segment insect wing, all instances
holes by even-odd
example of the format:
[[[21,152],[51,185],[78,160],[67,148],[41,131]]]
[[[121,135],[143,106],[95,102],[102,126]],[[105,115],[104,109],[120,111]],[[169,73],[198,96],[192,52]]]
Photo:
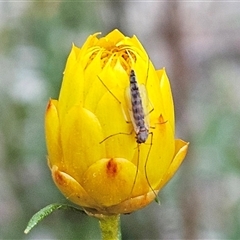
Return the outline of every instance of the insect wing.
[[[147,91],[145,85],[141,84],[139,86],[139,91],[142,102],[143,111],[144,113],[145,125],[148,130],[149,128],[149,113],[152,111],[150,102],[148,96]]]

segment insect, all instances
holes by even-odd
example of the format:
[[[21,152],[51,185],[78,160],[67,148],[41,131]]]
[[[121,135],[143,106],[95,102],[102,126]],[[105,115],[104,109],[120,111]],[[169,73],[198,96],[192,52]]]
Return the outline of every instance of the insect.
[[[144,165],[144,169],[146,178],[149,185],[151,189],[157,197],[156,192],[152,188],[147,176],[147,164],[150,153],[151,152],[152,144],[153,133],[149,131],[149,126],[148,121],[149,115],[154,109],[147,112],[148,106],[148,99],[146,89],[144,85],[138,85],[137,78],[134,70],[132,68],[130,72],[129,81],[130,85],[126,88],[125,93],[125,97],[131,122],[134,128],[136,141],[138,150],[137,163],[137,169],[134,180],[131,192],[133,191],[134,186],[137,179],[140,157],[140,144],[145,143],[151,134],[150,146],[146,156],[146,159]],[[116,133],[109,136],[99,143],[101,143],[109,138],[119,134],[129,135],[133,134],[132,133]],[[121,104],[121,103],[111,91],[107,87],[100,79],[103,84],[114,98]],[[126,114],[124,113],[124,114],[126,118]]]
[[[144,101],[144,100],[148,100],[147,95],[146,89],[144,85],[138,85],[136,78],[135,71],[132,69],[130,72],[130,84],[129,88],[126,89],[126,98],[131,100],[131,104],[128,103],[129,107],[130,116],[136,135],[136,141],[138,145],[138,147],[137,171],[135,177],[134,183],[132,188],[133,188],[137,177],[138,171],[139,160],[140,152],[140,144],[145,143],[149,136],[151,134],[151,138],[149,150],[148,150],[144,166],[145,175],[149,186],[156,196],[157,200],[157,196],[155,192],[152,188],[147,176],[147,164],[150,153],[152,147],[152,143],[153,133],[149,132],[148,117],[148,116],[153,109],[149,112],[146,114],[147,105],[149,104]]]

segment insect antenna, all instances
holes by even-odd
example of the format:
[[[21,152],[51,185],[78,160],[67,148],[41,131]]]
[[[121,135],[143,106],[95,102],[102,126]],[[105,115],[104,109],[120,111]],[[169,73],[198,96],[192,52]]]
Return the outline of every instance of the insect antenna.
[[[117,101],[117,102],[121,104],[120,100],[115,96],[112,92],[101,79],[99,76],[97,76],[99,80],[100,80],[103,85],[109,92]]]

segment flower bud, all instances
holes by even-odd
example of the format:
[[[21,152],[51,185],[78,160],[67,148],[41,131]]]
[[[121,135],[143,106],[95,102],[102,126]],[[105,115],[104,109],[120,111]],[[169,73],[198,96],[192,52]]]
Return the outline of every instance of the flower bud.
[[[60,190],[68,199],[93,213],[104,214],[130,213],[147,205],[156,197],[159,191],[168,181],[176,171],[186,155],[188,143],[174,139],[175,126],[173,101],[169,81],[164,69],[156,70],[138,39],[134,36],[130,38],[115,30],[104,37],[98,38],[99,33],[89,36],[81,49],[73,45],[67,61],[60,93],[58,100],[50,100],[46,111],[45,124],[49,166],[55,183]],[[130,83],[130,71],[134,69],[137,85],[137,92],[140,97],[135,96]],[[138,142],[139,131],[144,132],[145,141]]]

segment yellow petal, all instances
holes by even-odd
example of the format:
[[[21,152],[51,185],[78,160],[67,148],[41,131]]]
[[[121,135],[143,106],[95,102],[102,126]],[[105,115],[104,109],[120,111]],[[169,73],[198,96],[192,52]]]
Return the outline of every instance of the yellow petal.
[[[88,84],[92,85],[91,78],[96,76],[101,70],[102,66],[101,61],[100,62],[102,55],[102,50],[99,46],[95,46],[90,48],[89,48],[85,54],[83,55],[81,55],[81,57],[78,62],[82,67],[84,70],[84,88],[85,92],[88,88],[89,90]],[[89,76],[90,78],[90,83],[88,80]]]
[[[56,100],[49,100],[46,111],[45,118],[45,126],[46,142],[48,153],[48,158],[50,166],[56,164],[61,161],[62,157],[61,151],[60,140],[60,133],[59,120],[58,116],[57,107],[58,101]]]
[[[59,98],[59,106],[58,104],[60,123],[63,118],[65,113],[67,113],[71,107],[77,104],[81,105],[83,102],[83,89],[84,75],[82,66],[81,66],[77,60],[76,51],[76,47],[73,46],[72,50],[68,59],[68,63],[66,64],[70,67],[66,69],[64,75],[60,93]]]
[[[173,102],[171,89],[170,85],[165,69],[162,69],[157,71],[158,76],[160,80],[160,84],[162,99],[164,99],[163,106],[164,104],[164,118],[168,121],[169,121],[172,127],[173,131],[174,132],[175,132],[175,128],[174,111],[174,107]]]
[[[111,41],[113,46],[114,45],[115,45],[120,41],[126,37],[117,29],[115,29],[112,31],[103,38],[107,40],[107,41]]]
[[[97,206],[96,202],[92,199],[78,182],[72,177],[68,174],[64,172],[60,171],[56,165],[53,165],[52,170],[51,168],[52,174],[52,176],[54,181],[57,186],[67,199],[68,199],[76,204],[77,204],[84,207],[97,207]]]
[[[61,127],[61,138],[63,153],[63,163],[65,171],[66,171],[79,182],[81,182],[82,175],[89,166],[104,156],[104,145],[100,144],[100,142],[103,138],[101,127],[98,120],[94,114],[87,110],[79,106],[74,106],[64,118]]]
[[[116,205],[112,206],[111,206],[106,209],[107,213],[117,213],[115,214],[122,213],[126,214],[140,209],[146,206],[150,203],[155,199],[158,192],[159,191],[155,191],[155,193],[152,191],[151,191],[147,193],[136,197],[133,197],[122,202]]]
[[[147,53],[138,39],[134,34],[132,38],[131,37],[131,42],[133,46],[134,46],[138,53],[141,52],[141,54],[143,54],[147,56],[146,60],[147,59],[149,58],[147,54]],[[147,63],[147,60],[146,61]]]
[[[76,47],[73,43],[72,46],[72,48],[67,60],[64,72],[64,74],[66,70],[70,72],[72,72],[73,68],[74,70],[75,62],[76,62],[79,55],[81,51],[80,48]]]
[[[175,145],[176,149],[175,152],[175,156],[169,168],[166,173],[166,174],[157,188],[160,189],[170,180],[177,170],[181,164],[185,157],[187,152],[189,143],[185,142],[184,141],[180,139],[176,139],[175,141]]]
[[[81,56],[85,56],[88,53],[89,49],[90,48],[91,48],[97,45],[98,41],[99,41],[97,37],[100,33],[101,35],[101,32],[97,32],[97,33],[90,35],[87,39],[83,45],[81,49]]]
[[[165,99],[163,98],[161,90],[159,87],[159,79],[152,65],[150,65],[146,82],[146,87],[148,92],[149,100],[152,106],[152,111],[150,115],[151,118],[157,118],[161,115],[165,115],[164,112],[164,103]]]
[[[90,168],[85,172],[83,181],[82,185],[87,192],[99,205],[106,206],[111,206],[119,203],[131,197],[137,196],[148,192],[149,186],[145,182],[144,176],[139,173],[136,178],[136,166],[127,160],[122,158],[113,158],[111,159],[102,159],[90,166]]]

